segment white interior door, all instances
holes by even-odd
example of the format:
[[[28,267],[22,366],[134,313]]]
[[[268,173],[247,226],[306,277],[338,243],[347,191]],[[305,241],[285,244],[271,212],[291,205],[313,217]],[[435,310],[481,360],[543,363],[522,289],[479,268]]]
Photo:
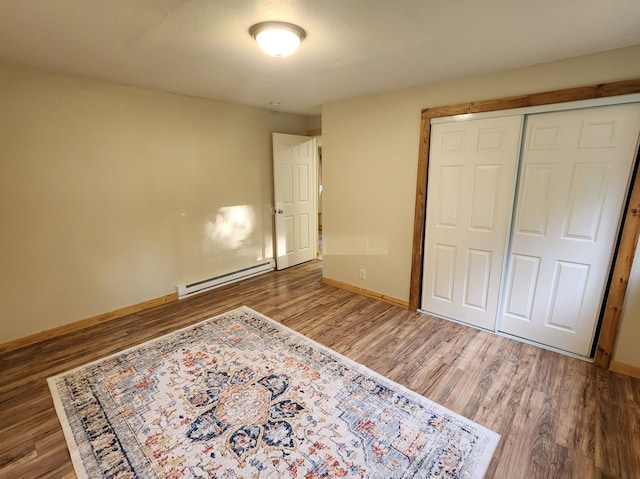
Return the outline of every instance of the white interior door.
[[[520,171],[519,186],[499,329],[504,332],[584,356],[589,355],[604,294],[631,170],[636,153],[640,118],[640,105],[619,105],[531,115],[527,117]]]
[[[316,158],[317,154],[316,139],[309,137],[277,133],[273,133],[273,144],[275,220],[276,266],[278,270],[314,259],[316,254],[317,232],[316,222],[317,218],[316,205]]]
[[[422,299],[422,309],[441,316],[457,319],[487,329],[495,330],[495,326],[506,245],[512,209],[522,124],[522,115],[432,125],[429,162]]]

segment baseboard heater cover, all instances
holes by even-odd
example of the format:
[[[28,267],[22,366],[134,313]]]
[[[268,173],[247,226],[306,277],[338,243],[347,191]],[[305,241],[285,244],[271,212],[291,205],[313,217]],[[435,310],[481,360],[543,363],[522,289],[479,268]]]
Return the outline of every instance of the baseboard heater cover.
[[[216,288],[225,285],[255,276],[275,269],[275,260],[268,260],[268,261],[232,272],[201,280],[189,283],[180,284],[176,286],[178,298],[181,299],[197,294],[205,292]]]

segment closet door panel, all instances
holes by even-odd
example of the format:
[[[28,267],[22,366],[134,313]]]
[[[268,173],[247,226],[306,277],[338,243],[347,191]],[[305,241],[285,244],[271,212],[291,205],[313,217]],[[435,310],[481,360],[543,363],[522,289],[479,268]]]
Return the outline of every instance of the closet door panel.
[[[590,265],[563,261],[556,261],[551,283],[551,293],[548,304],[548,311],[546,311],[547,325],[552,328],[558,328],[575,334],[579,334],[578,328],[579,324],[581,306],[585,300],[587,281],[589,275]]]
[[[470,249],[467,252],[465,277],[464,279],[465,289],[463,302],[464,306],[471,308],[475,308],[481,311],[487,311],[488,294],[490,283],[492,256],[492,252]]]
[[[550,187],[554,169],[553,165],[537,164],[524,165],[521,182],[521,206],[517,213],[516,220],[515,231],[521,233],[542,236],[546,235],[550,201]]]
[[[513,201],[522,119],[521,115],[453,123],[432,125],[425,237],[425,253],[422,301],[422,309],[440,316],[449,317],[491,330],[495,329],[497,309],[505,250]]]
[[[569,203],[563,236],[562,237],[595,242],[603,210],[610,165],[604,164],[576,164],[574,169],[569,198]]]
[[[474,230],[482,230],[490,232],[495,232],[495,221],[497,194],[502,167],[498,165],[482,165],[476,167],[473,189],[473,195],[471,207],[470,228]]]
[[[584,356],[589,355],[601,307],[631,170],[636,153],[640,120],[640,105],[618,105],[531,115],[527,117],[518,193],[503,303],[501,310],[498,330]],[[528,262],[523,258],[538,258],[537,272],[523,266]]]
[[[506,290],[506,299],[504,309],[505,313],[511,316],[528,322],[531,318],[533,302],[535,295],[535,287],[537,283],[540,268],[541,258],[532,256],[513,254],[510,261],[508,279]]]
[[[437,207],[437,225],[440,227],[445,227],[458,228],[458,208],[462,185],[463,177],[463,166],[442,166],[440,169],[440,180],[441,182]]]
[[[434,247],[434,262],[432,287],[432,296],[440,300],[451,303],[453,300],[453,292],[455,276],[455,270],[456,250],[455,246],[436,244]]]

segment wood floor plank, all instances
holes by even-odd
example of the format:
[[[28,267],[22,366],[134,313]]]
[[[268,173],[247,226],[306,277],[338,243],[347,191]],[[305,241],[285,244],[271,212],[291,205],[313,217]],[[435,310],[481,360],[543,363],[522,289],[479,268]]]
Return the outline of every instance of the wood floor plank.
[[[560,394],[560,400],[557,439],[558,444],[569,448],[585,456],[595,457],[595,430],[596,400],[595,371],[591,364],[584,362],[570,361],[567,365],[563,390]]]
[[[500,460],[495,471],[491,477],[518,479],[525,478],[530,464],[535,436],[535,428],[537,424],[537,419],[543,400],[544,394],[531,388],[527,387],[523,393],[517,412],[513,417],[512,426],[502,439],[504,442],[499,450]]]
[[[605,474],[620,479],[637,479],[640,475],[640,445],[634,443],[633,438],[640,438],[640,405],[635,400],[634,387],[635,379],[605,370],[596,369],[596,386],[599,399],[596,404],[595,464],[597,468]],[[626,438],[632,443],[630,447],[620,447],[617,437]]]
[[[322,284],[322,261],[314,261],[285,270],[269,273],[173,303],[163,305],[0,355],[0,479],[31,478],[75,478],[71,463],[45,378],[225,312],[244,304],[399,383],[500,433],[501,439],[485,478],[490,479],[565,479],[639,479],[640,464],[640,381],[596,368],[591,364],[492,334]]]
[[[529,386],[546,394],[555,396],[559,395],[564,386],[564,379],[567,363],[574,359],[549,350],[542,350],[539,354],[530,377]]]
[[[572,479],[577,478],[592,479],[596,479],[598,474],[593,457],[594,456],[586,456],[569,449],[568,453],[571,459],[571,474],[569,477]]]
[[[538,398],[536,416],[536,422],[533,437],[531,456],[528,471],[526,477],[553,477],[565,470],[564,464],[567,450],[556,445],[554,440],[556,427],[557,401],[555,397],[542,393],[542,396]],[[561,450],[565,453],[560,454]]]
[[[503,435],[509,432],[514,417],[520,405],[528,379],[530,373],[529,369],[523,368],[509,361],[504,361],[496,373],[496,379],[486,393],[484,399],[475,412],[470,418],[477,422],[486,426]]]
[[[477,384],[471,395],[466,398],[466,403],[462,410],[462,414],[467,417],[475,417],[485,401],[488,394],[494,382],[497,381],[497,375],[502,365],[505,361],[505,350],[508,349],[509,344],[503,341],[495,341],[491,336],[487,334],[487,340],[479,355],[476,358],[477,363],[474,367],[474,371],[471,375],[473,383]]]

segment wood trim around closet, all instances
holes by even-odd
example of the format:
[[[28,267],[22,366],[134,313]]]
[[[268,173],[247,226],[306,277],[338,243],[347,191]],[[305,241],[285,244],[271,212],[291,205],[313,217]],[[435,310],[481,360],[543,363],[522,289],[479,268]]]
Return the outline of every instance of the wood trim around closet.
[[[431,119],[462,114],[479,113],[592,99],[640,93],[640,79],[636,79],[511,97],[430,108],[422,110],[415,205],[409,304],[409,309],[418,310],[421,295],[424,233],[425,222],[428,173],[430,126]],[[617,335],[620,317],[640,231],[640,183],[636,167],[631,185],[631,197],[624,213],[622,229],[612,270],[611,282],[606,294],[603,313],[594,361],[598,367],[609,368]]]

